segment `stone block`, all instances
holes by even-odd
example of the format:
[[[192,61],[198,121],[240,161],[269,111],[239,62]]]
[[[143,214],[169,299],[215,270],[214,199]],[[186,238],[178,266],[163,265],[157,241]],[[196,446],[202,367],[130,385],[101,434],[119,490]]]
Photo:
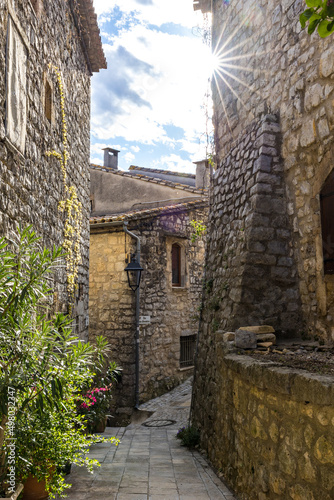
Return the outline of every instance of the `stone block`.
[[[327,77],[334,73],[334,47],[330,45],[330,48],[322,53],[320,60],[320,72],[321,76],[326,77]]]
[[[268,348],[272,346],[273,346],[273,342],[258,342],[257,346],[260,347]]]
[[[316,139],[316,131],[315,124],[314,120],[309,120],[303,124],[301,132],[300,143],[302,147],[306,147],[314,143]]]
[[[256,334],[271,334],[275,332],[274,328],[272,326],[268,325],[260,325],[258,326],[250,326],[240,327],[239,330],[244,331],[250,331],[255,333]],[[265,341],[262,339],[261,339],[261,340]]]
[[[257,346],[257,342],[256,333],[244,329],[240,329],[235,332],[235,343],[236,347],[244,349],[255,349]]]
[[[235,333],[233,332],[227,332],[223,334],[223,338],[224,342],[228,342],[236,340],[235,339]]]
[[[272,156],[268,156],[263,154],[261,154],[254,164],[253,173],[260,171],[267,172],[267,173],[271,171],[272,160]]]
[[[260,333],[258,334],[257,335],[257,341],[260,342],[272,342],[274,345],[276,342],[276,335],[273,333]],[[270,326],[269,328],[271,328]]]

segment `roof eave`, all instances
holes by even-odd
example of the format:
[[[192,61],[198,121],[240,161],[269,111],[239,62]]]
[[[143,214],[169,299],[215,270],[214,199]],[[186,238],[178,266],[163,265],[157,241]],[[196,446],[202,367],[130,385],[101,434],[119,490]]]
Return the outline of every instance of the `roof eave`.
[[[85,48],[86,56],[88,59],[91,72],[99,72],[100,69],[107,69],[107,63],[103,49],[101,38],[96,15],[93,4],[93,0],[76,0],[79,8],[79,27],[80,36]]]

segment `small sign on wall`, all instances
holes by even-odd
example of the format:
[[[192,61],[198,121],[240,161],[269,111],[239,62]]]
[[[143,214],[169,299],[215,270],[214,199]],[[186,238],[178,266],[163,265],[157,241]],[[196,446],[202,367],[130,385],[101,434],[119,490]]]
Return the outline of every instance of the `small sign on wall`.
[[[147,325],[151,323],[151,316],[140,316],[139,319],[139,325]]]

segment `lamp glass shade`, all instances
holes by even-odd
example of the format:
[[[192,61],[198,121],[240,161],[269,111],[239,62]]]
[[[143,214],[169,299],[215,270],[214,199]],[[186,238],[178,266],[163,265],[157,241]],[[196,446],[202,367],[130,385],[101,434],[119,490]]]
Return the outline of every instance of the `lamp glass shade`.
[[[128,264],[126,268],[124,269],[127,273],[129,287],[134,291],[136,291],[139,287],[141,278],[141,274],[143,270],[143,269],[140,265],[135,259],[136,258],[132,257],[132,261]]]

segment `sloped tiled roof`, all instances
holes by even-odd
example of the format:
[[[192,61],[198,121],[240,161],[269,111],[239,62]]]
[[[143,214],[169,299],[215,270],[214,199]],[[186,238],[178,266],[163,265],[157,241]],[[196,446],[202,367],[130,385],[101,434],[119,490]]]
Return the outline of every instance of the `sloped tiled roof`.
[[[165,170],[161,169],[153,169],[144,167],[140,167],[133,165],[129,166],[129,170],[133,170],[140,171],[157,173],[161,174],[177,176],[187,178],[191,178],[195,180],[196,176],[195,174],[183,173],[172,171]]]
[[[203,189],[197,189],[194,187],[190,186],[180,183],[148,176],[141,174],[129,174],[128,172],[124,171],[117,170],[110,168],[94,164],[91,164],[91,168],[98,170],[105,171],[110,173],[116,175],[139,180],[173,188],[193,193],[202,195],[207,193],[208,191],[207,189],[201,190]]]
[[[90,224],[92,227],[96,224],[115,222],[120,222],[128,220],[133,220],[146,218],[156,216],[160,216],[184,211],[196,208],[204,208],[208,206],[208,202],[207,198],[202,200],[195,200],[187,202],[179,203],[173,205],[162,207],[157,207],[149,209],[144,209],[136,211],[131,211],[124,213],[118,214],[93,217],[90,218]]]
[[[94,9],[93,0],[78,0],[79,12],[80,16],[79,23],[79,29],[81,37],[82,38],[85,52],[90,64],[91,72],[97,72],[101,69],[107,69],[107,64],[106,59],[103,51],[99,28],[97,21],[97,16]]]

